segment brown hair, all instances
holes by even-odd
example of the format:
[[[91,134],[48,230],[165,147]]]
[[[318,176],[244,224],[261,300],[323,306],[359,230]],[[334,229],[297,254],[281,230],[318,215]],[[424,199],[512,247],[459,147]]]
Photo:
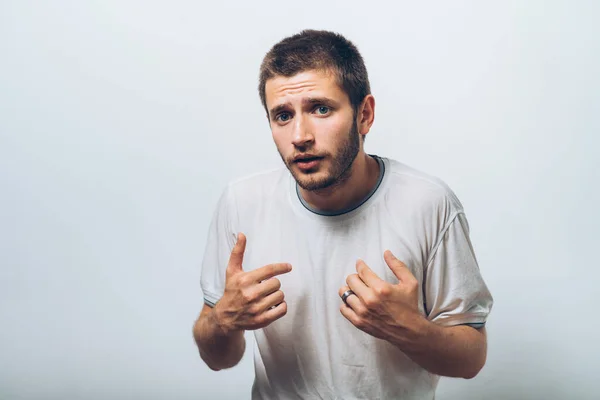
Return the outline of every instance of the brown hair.
[[[367,71],[363,59],[355,45],[339,34],[333,32],[321,30],[304,30],[297,34],[285,38],[273,46],[265,56],[260,68],[259,85],[259,93],[263,105],[268,114],[265,91],[266,81],[278,75],[288,77],[307,70],[315,70],[332,71],[336,76],[339,85],[348,96],[355,114],[364,98],[370,93],[370,86]]]

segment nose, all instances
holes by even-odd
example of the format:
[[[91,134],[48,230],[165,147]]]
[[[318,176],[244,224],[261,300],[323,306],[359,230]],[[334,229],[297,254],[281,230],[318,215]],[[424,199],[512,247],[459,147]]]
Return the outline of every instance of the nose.
[[[297,116],[294,120],[293,125],[292,138],[292,142],[294,146],[299,147],[306,147],[314,142],[314,135],[310,132],[312,131],[310,125],[305,121],[304,116]]]

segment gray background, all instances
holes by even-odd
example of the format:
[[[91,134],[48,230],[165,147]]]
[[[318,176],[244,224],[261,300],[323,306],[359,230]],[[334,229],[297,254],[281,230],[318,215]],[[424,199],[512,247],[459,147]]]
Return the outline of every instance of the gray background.
[[[253,376],[250,345],[240,365],[228,371],[212,372],[199,360],[190,329],[202,306],[199,275],[209,221],[218,198],[228,179],[281,165],[256,91],[258,68],[263,55],[275,41],[307,27],[340,31],[356,43],[366,60],[376,101],[376,120],[365,146],[368,152],[394,158],[441,178],[453,188],[465,206],[480,267],[496,302],[489,323],[489,355],[486,367],[475,380],[441,379],[438,399],[597,399],[600,362],[596,298],[598,279],[600,177],[598,144],[600,100],[599,3],[591,1],[413,2],[336,2],[66,1],[43,2],[3,0],[0,5],[0,399],[248,399]]]

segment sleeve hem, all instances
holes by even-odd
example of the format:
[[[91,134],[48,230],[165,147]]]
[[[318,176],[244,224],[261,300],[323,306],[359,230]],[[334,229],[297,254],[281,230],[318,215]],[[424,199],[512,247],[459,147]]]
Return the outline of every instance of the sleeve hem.
[[[204,293],[204,303],[213,308],[220,299],[220,297],[209,292],[205,291],[203,291]]]
[[[475,329],[480,329],[484,327],[485,327],[486,324],[484,323],[468,323],[464,324],[461,325],[464,325],[469,326]]]
[[[451,316],[443,318],[438,317],[430,321],[438,325],[447,327],[461,325],[479,325],[484,326],[487,320],[487,315],[470,315],[463,315]]]

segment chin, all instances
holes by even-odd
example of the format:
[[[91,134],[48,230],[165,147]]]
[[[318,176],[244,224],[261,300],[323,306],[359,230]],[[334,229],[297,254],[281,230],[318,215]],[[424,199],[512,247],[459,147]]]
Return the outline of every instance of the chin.
[[[314,173],[310,174],[311,175],[301,172],[298,174],[293,174],[294,178],[298,184],[302,189],[310,191],[314,191],[318,190],[325,189],[331,186],[335,181],[331,176],[327,175],[323,176],[318,176],[323,174]]]
[[[315,191],[327,188],[334,184],[335,180],[325,166],[321,165],[314,170],[304,171],[298,168],[293,161],[285,162],[288,169],[299,186],[303,189],[309,191]]]

